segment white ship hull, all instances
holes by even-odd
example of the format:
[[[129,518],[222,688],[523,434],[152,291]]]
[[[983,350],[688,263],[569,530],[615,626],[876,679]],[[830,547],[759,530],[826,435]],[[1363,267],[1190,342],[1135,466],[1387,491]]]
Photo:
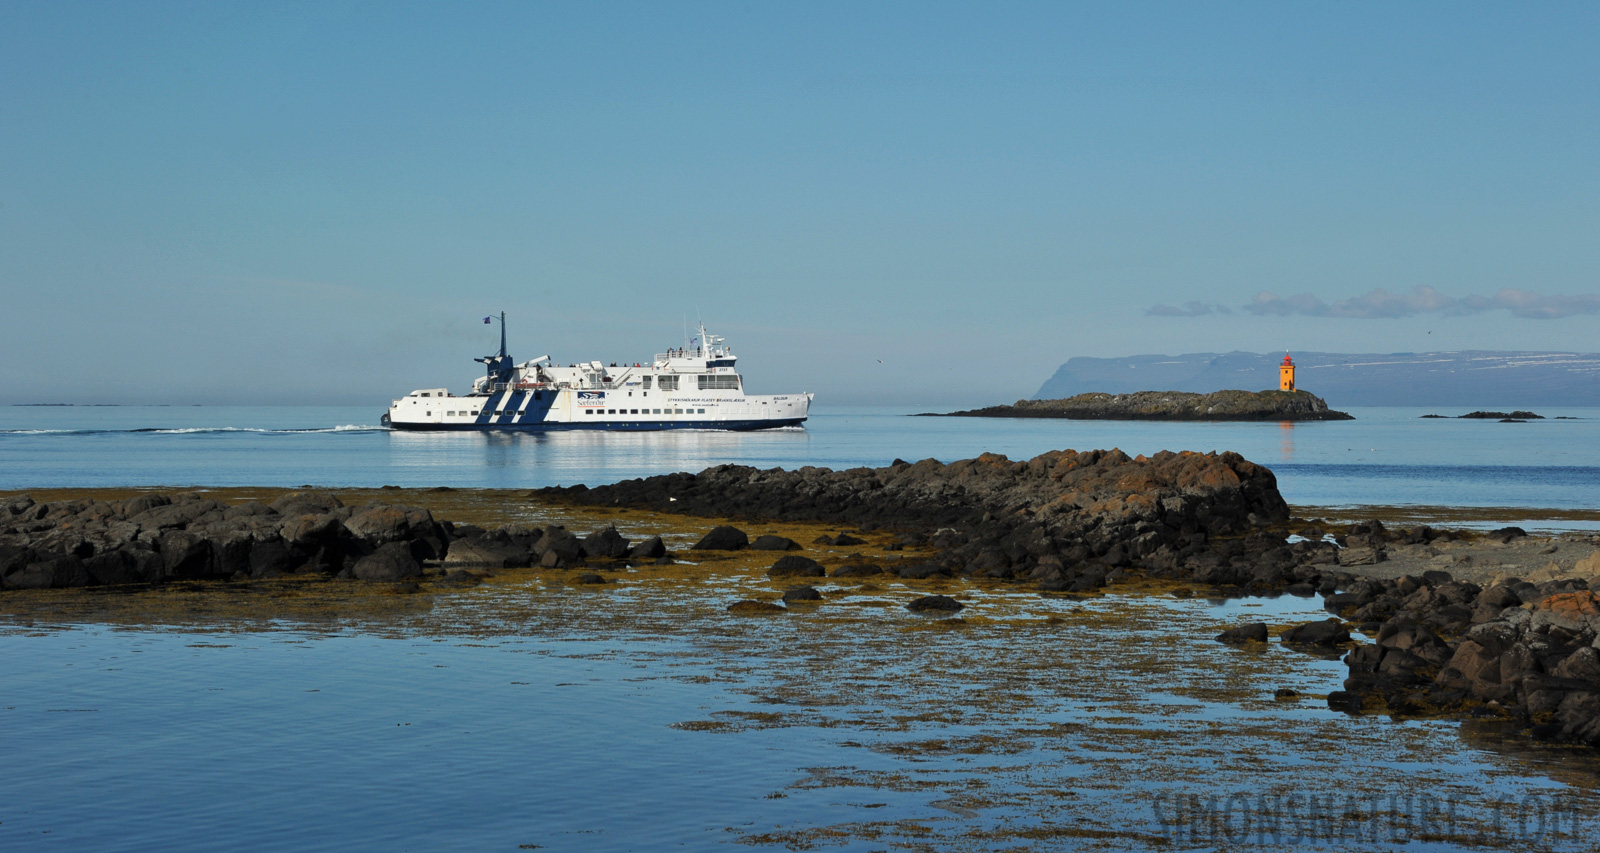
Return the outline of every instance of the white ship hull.
[[[745,395],[742,378],[735,369],[736,357],[720,338],[708,335],[702,325],[697,344],[659,354],[648,363],[602,365],[599,361],[560,366],[543,357],[517,365],[506,355],[503,313],[500,353],[478,359],[489,368],[470,394],[457,396],[443,388],[419,389],[392,403],[382,420],[394,429],[449,431],[517,430],[538,431],[582,429],[632,431],[683,429],[754,430],[801,425],[807,418],[813,394]]]
[[[589,429],[635,431],[686,429],[753,430],[799,425],[807,419],[812,394],[719,397],[661,394],[641,391],[581,391],[576,389],[505,391],[486,396],[453,396],[442,389],[414,392],[391,406],[387,418],[391,428],[405,430],[550,430]]]

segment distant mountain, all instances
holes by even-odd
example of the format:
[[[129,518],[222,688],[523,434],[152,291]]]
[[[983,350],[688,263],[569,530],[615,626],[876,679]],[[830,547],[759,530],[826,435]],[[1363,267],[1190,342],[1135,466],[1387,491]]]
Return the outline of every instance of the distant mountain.
[[[1600,406],[1600,353],[1460,351],[1452,352],[1373,354],[1291,352],[1297,367],[1297,387],[1320,396],[1335,408],[1349,406]],[[1223,354],[1145,355],[1116,358],[1075,357],[1064,363],[1035,395],[1035,399],[1058,399],[1088,392],[1119,394],[1150,390],[1207,393],[1225,389],[1260,390],[1277,388],[1280,353],[1258,354],[1237,351]]]

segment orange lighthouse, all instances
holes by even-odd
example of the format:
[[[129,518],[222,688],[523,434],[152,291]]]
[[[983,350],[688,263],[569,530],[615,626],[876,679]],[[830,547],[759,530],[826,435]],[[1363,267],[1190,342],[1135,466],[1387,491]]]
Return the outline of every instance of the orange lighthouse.
[[[1280,366],[1280,391],[1294,392],[1296,390],[1295,383],[1295,365],[1287,352]]]

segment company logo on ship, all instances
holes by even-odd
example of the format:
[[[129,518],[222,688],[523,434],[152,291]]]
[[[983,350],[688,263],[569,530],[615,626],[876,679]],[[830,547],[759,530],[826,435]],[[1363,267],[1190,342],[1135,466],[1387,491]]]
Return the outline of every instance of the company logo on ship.
[[[605,406],[605,392],[583,391],[577,392],[577,405],[581,407],[588,406]]]

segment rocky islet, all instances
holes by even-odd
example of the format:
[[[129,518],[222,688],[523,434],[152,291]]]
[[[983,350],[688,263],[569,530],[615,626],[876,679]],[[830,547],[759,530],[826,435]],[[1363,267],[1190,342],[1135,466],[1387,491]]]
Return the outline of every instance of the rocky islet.
[[[1178,391],[1145,391],[1116,394],[1093,392],[1060,399],[1024,399],[1012,404],[949,413],[944,416],[961,417],[1048,418],[1083,420],[1204,421],[1325,421],[1354,419],[1347,413],[1331,409],[1323,399],[1306,391],[1271,390],[1258,392],[1224,390],[1204,394]]]

